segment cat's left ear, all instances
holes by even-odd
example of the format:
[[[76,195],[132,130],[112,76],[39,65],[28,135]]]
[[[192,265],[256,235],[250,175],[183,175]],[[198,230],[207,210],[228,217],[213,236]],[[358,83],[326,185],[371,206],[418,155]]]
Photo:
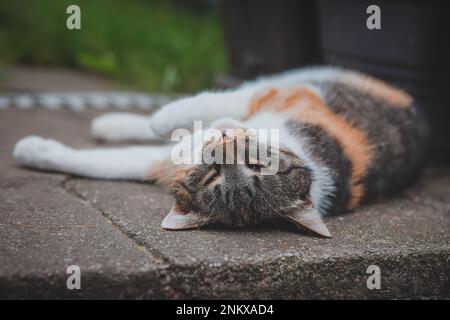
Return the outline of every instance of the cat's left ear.
[[[308,208],[304,208],[290,214],[285,217],[296,223],[322,236],[327,238],[331,238],[331,234],[326,226],[323,221],[320,214],[315,207],[309,207]]]
[[[161,227],[167,230],[177,230],[190,229],[197,228],[207,223],[205,220],[200,218],[199,216],[192,212],[187,212],[183,211],[179,205],[175,204],[170,210],[166,217],[162,220]]]

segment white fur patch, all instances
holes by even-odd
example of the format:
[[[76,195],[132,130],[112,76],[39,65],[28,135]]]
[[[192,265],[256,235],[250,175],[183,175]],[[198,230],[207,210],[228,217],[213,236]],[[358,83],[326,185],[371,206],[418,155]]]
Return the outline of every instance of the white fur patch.
[[[142,115],[122,112],[123,113],[116,112],[114,113],[107,113],[94,119],[91,123],[91,135],[96,138],[108,141],[116,142],[125,141],[136,141],[159,140],[159,137],[150,129],[150,117]]]
[[[319,213],[323,215],[327,213],[326,211],[330,206],[329,196],[334,195],[335,191],[335,183],[329,168],[313,158],[309,151],[307,146],[309,142],[305,140],[298,143],[298,148],[293,152],[297,151],[297,155],[306,162],[306,165],[312,170],[313,179],[310,190],[311,199],[314,205],[317,209]]]
[[[363,75],[356,72],[346,70],[338,67],[321,66],[319,67],[313,67],[291,70],[275,75],[259,77],[255,80],[244,83],[243,87],[251,87],[256,86],[258,87],[275,86],[285,87],[295,85],[300,85],[315,82],[332,81],[338,79],[343,76],[351,74],[356,75]]]

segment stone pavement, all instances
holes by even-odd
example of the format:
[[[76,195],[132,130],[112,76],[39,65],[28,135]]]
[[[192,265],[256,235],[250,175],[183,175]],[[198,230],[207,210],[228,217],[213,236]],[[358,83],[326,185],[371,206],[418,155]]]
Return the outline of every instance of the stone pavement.
[[[317,238],[300,232],[282,221],[259,227],[237,230],[214,228],[174,232],[162,230],[159,225],[170,205],[170,200],[162,189],[153,185],[128,182],[97,181],[51,173],[37,172],[15,167],[10,153],[17,139],[30,134],[54,138],[78,147],[89,147],[95,144],[88,136],[89,121],[98,111],[72,112],[68,110],[0,110],[0,298],[297,298],[450,298],[450,263],[450,168],[427,169],[421,180],[398,197],[360,209],[353,213],[326,219],[333,239]],[[66,268],[77,264],[81,269],[81,290],[68,290]],[[378,265],[381,270],[381,290],[369,290],[366,285],[369,265]]]
[[[115,89],[119,87],[115,81],[101,76],[63,68],[58,68],[6,65],[0,65],[0,91],[38,92],[47,91],[84,91],[88,90],[93,91],[101,91]]]

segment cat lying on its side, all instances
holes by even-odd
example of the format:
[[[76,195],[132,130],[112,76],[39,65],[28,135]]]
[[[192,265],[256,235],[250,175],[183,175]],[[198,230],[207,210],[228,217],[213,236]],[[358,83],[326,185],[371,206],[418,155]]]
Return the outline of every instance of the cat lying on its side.
[[[222,157],[232,156],[242,160],[229,163],[199,161],[195,163],[173,164],[173,145],[109,149],[77,150],[55,141],[34,136],[21,139],[15,147],[14,156],[18,164],[32,168],[64,172],[92,178],[149,180],[167,182],[175,203],[162,223],[162,227],[170,230],[192,228],[212,223],[240,226],[258,223],[281,216],[326,237],[331,235],[322,220],[323,215],[351,210],[373,199],[389,195],[399,190],[412,180],[420,168],[425,151],[427,135],[427,125],[408,94],[381,81],[359,73],[330,67],[321,67],[292,71],[246,83],[237,89],[221,92],[206,92],[168,104],[150,117],[125,113],[106,114],[92,121],[92,132],[95,137],[111,141],[168,139],[175,128],[186,128],[192,130],[194,121],[199,120],[217,130],[211,130],[198,139],[193,151],[201,154],[207,148],[223,151]],[[274,141],[256,139],[256,146],[251,147],[249,141],[255,141],[255,132],[259,129],[277,129],[279,139],[273,149]],[[260,156],[257,150],[270,150],[270,156],[277,160],[277,168],[270,174],[262,174],[272,164]],[[237,137],[245,140],[243,155],[237,155]]]

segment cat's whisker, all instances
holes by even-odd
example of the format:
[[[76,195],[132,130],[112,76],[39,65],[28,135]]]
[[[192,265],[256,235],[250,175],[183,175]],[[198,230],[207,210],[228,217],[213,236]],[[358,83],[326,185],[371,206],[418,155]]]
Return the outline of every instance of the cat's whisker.
[[[165,175],[159,178],[157,177],[155,177],[155,180],[157,184],[161,184],[164,181],[172,177],[173,177],[174,172],[179,168],[173,168],[173,170],[167,171],[169,172]]]
[[[159,171],[158,174],[154,174],[152,175],[150,174],[140,180],[142,182],[148,182],[150,181],[158,183],[158,180],[159,172],[163,172],[166,171],[171,170],[170,173],[171,174],[180,166],[177,164],[171,163],[173,164],[171,164],[164,166],[159,166],[157,167]]]
[[[214,188],[214,194],[210,202],[209,203],[208,207],[212,206],[213,202],[217,200],[219,194]],[[211,209],[215,209],[213,210],[209,210],[211,211],[207,218],[209,220],[211,217],[214,211],[216,211],[215,206]]]
[[[168,174],[165,176],[156,180],[157,185],[158,184],[162,184],[165,180],[166,181],[172,177],[172,173],[171,173],[169,174]]]
[[[303,125],[300,127],[300,131],[303,131],[310,128],[314,127],[314,125]]]

